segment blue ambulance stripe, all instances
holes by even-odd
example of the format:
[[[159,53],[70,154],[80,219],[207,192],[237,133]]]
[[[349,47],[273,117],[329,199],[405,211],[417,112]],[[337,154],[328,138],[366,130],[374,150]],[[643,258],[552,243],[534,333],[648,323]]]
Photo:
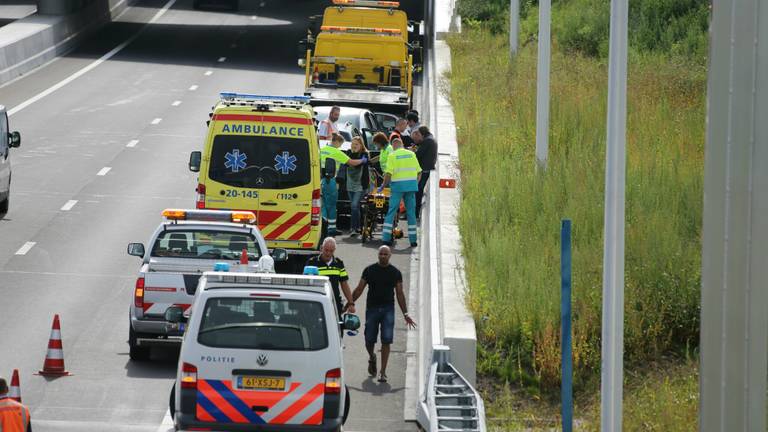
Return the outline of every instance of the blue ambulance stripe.
[[[204,396],[202,392],[198,391],[197,394],[197,403],[200,405],[219,422],[226,423],[233,423],[233,421],[226,415],[214,404],[208,399]]]
[[[250,407],[246,404],[236,395],[220,381],[216,380],[207,380],[207,383],[223,397],[239,412],[252,423],[258,424],[262,424],[266,423],[261,417],[254,413]]]

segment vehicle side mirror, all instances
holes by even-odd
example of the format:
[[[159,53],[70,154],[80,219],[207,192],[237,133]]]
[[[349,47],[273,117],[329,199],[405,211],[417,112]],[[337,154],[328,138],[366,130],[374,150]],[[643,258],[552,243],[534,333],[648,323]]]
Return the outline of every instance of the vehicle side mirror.
[[[143,244],[141,243],[130,243],[127,248],[127,251],[128,255],[135,256],[142,258],[144,257],[145,253],[145,248]]]
[[[14,132],[8,134],[8,137],[9,141],[8,146],[12,148],[17,148],[20,146],[21,142],[21,136],[19,132],[18,131],[14,131]]]
[[[167,322],[174,323],[181,323],[187,321],[183,315],[183,309],[179,306],[172,306],[167,308],[164,314],[164,317]]]
[[[288,260],[288,253],[286,249],[280,248],[274,248],[271,255],[275,262],[284,262]]]
[[[190,153],[189,166],[189,170],[193,172],[198,172],[200,171],[201,159],[201,152],[199,151],[194,151]]]

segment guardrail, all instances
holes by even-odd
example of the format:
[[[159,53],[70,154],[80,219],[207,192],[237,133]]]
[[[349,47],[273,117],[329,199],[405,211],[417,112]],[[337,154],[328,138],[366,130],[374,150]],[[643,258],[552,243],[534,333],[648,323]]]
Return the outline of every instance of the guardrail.
[[[460,251],[460,244],[441,245],[441,241],[461,242],[457,232],[445,237],[446,226],[456,228],[455,216],[458,193],[440,190],[440,176],[457,177],[455,166],[458,157],[452,111],[449,104],[438,94],[437,85],[439,76],[436,46],[440,46],[440,56],[450,55],[443,41],[438,44],[437,35],[443,36],[454,27],[454,0],[429,0],[427,16],[434,18],[426,24],[425,39],[426,57],[424,74],[422,115],[428,122],[442,149],[446,144],[447,152],[441,151],[438,164],[430,177],[426,192],[427,200],[422,208],[421,245],[419,253],[419,283],[418,304],[420,321],[425,324],[420,327],[418,353],[418,383],[419,397],[416,418],[421,427],[429,432],[444,431],[486,431],[485,412],[482,399],[473,386],[475,370],[475,334],[474,323],[461,303],[460,283],[464,281],[462,264],[447,262],[455,251]],[[446,333],[444,301],[452,313],[459,307],[469,331]],[[459,367],[451,362],[452,355],[461,361]],[[444,204],[439,201],[444,192],[447,200]],[[460,351],[451,353],[451,345]],[[449,220],[443,220],[440,214],[445,214]],[[462,337],[467,332],[470,336]],[[451,316],[449,320],[458,318]]]

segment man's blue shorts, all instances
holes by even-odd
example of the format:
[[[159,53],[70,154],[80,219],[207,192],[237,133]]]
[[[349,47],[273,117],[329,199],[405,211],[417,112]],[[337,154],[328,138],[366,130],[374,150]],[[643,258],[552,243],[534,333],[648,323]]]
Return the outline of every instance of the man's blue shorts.
[[[394,304],[382,306],[372,306],[366,310],[366,318],[364,334],[365,336],[365,341],[367,345],[374,345],[377,341],[379,330],[381,327],[381,344],[391,344],[393,340],[395,313]]]

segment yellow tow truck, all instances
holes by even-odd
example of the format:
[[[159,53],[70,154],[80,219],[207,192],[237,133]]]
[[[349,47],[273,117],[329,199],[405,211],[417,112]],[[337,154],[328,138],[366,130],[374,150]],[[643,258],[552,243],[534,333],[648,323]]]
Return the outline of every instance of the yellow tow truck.
[[[399,3],[392,1],[354,0],[333,0],[334,5],[325,9],[319,29],[310,27],[308,37],[299,44],[304,55],[299,61],[299,65],[305,68],[305,95],[310,97],[311,105],[323,105],[336,104],[348,106],[358,106],[403,114],[411,105],[414,73],[420,71],[421,48],[418,37],[418,24],[410,23],[405,12],[398,9]]]

